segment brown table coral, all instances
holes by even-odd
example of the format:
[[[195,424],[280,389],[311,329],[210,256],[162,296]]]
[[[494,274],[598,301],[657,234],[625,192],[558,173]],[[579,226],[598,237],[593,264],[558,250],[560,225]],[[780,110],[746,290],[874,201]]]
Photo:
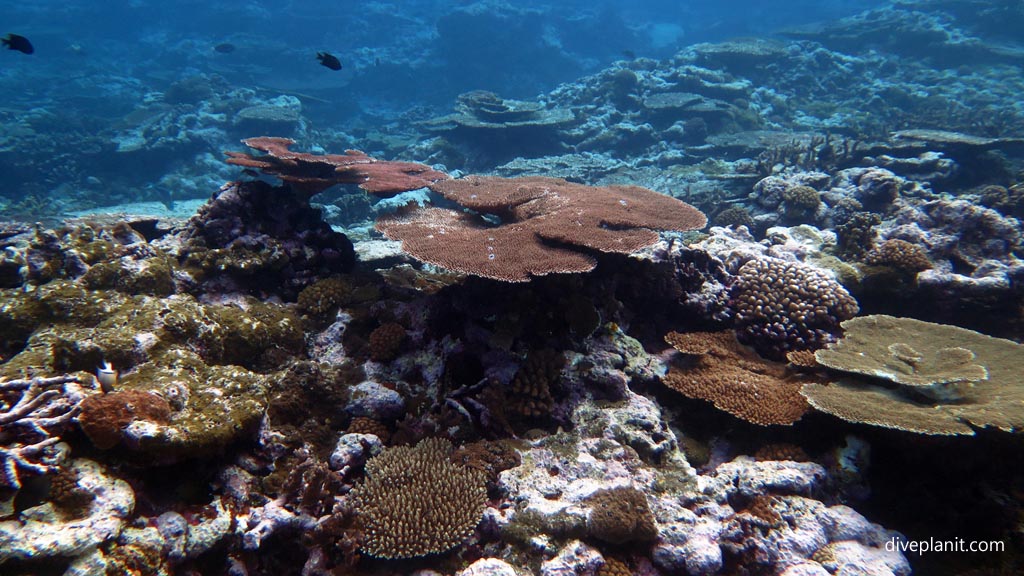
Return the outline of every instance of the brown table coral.
[[[665,336],[666,341],[680,352],[695,358],[687,367],[674,367],[662,378],[665,385],[691,398],[711,401],[717,408],[737,417],[759,425],[789,425],[799,420],[809,407],[799,392],[804,381],[787,370],[785,365],[764,360],[739,344],[731,331],[713,333],[705,332],[684,333],[672,332]]]
[[[658,241],[657,230],[685,231],[703,228],[707,222],[703,213],[686,203],[648,189],[634,186],[585,186],[560,179],[540,177],[507,178],[471,176],[466,178],[433,183],[429,188],[450,200],[477,213],[444,208],[418,208],[380,218],[375,227],[390,239],[403,241],[403,251],[418,259],[453,271],[511,282],[522,282],[539,275],[590,271],[596,264],[593,252],[628,254]]]
[[[252,155],[240,152],[226,152],[228,164],[258,169],[267,174],[274,175],[311,195],[318,193],[336,184],[355,184],[371,194],[387,196],[424,187],[435,181],[448,178],[446,174],[436,171],[425,165],[411,162],[384,161],[373,158],[360,151],[348,150],[343,154],[318,154],[294,152],[288,149],[295,141],[287,138],[267,137],[257,137],[242,140],[247,146],[266,153],[265,155]]]

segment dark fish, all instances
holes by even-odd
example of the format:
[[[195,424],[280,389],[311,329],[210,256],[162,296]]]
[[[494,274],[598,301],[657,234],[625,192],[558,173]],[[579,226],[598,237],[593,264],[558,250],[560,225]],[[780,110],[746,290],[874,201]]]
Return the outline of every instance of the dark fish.
[[[326,52],[317,52],[317,58],[322,65],[332,70],[338,71],[342,69],[342,64],[338,58]]]
[[[636,54],[633,50],[625,49],[621,51],[622,56],[626,59],[631,60],[635,60],[637,56],[636,55]]]
[[[11,50],[16,50],[26,54],[30,54],[34,53],[34,48],[30,41],[26,37],[11,33],[10,33],[4,38],[0,39],[4,46]]]
[[[230,43],[222,43],[215,46],[214,49],[217,53],[227,54],[235,51],[236,46]]]

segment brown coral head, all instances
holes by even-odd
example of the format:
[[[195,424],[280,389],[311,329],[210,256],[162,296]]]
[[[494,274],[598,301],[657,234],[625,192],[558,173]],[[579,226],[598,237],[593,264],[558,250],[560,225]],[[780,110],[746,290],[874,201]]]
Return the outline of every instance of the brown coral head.
[[[390,322],[381,325],[372,332],[369,337],[369,346],[371,359],[376,362],[389,362],[397,357],[402,345],[406,338],[407,334],[405,329],[401,324]]]
[[[599,539],[612,543],[619,544],[631,541],[646,541],[656,539],[658,532],[656,521],[643,492],[631,487],[620,487],[596,491],[587,501],[591,508],[587,520],[587,528],[590,534]]]
[[[83,400],[80,406],[81,411],[77,419],[81,428],[97,448],[104,449],[114,448],[121,440],[124,428],[135,421],[142,420],[166,425],[170,418],[171,408],[168,402],[162,397],[152,393],[138,390],[126,390],[106,394],[92,395]]]
[[[899,239],[889,239],[866,255],[866,262],[874,265],[887,266],[906,273],[913,274],[932,268],[933,266],[925,250],[919,245]]]

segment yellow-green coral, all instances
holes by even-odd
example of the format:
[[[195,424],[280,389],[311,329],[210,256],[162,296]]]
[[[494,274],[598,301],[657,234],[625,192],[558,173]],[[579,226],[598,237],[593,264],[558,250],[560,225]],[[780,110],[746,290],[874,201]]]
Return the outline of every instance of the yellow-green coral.
[[[905,388],[890,389],[852,376],[830,385],[808,384],[801,391],[813,407],[847,420],[927,434],[968,435],[975,433],[973,427],[995,427],[1005,431],[1017,431],[1024,427],[1024,387],[1020,387],[1020,375],[1024,370],[1024,346],[1013,341],[992,337],[959,327],[882,315],[857,317],[842,324],[846,334],[837,344],[816,353],[817,362],[836,370],[881,378]]]

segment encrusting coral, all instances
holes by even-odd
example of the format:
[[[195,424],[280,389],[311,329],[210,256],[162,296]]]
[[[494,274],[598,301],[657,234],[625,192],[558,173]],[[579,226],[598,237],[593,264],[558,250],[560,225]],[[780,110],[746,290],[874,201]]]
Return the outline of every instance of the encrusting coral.
[[[845,337],[833,346],[815,353],[820,364],[852,375],[831,385],[806,384],[801,392],[815,408],[846,420],[926,434],[947,435],[973,435],[975,427],[995,427],[1005,431],[1024,429],[1024,391],[1018,382],[1024,367],[1024,346],[1013,341],[996,338],[958,327],[884,315],[870,315],[843,322]],[[892,390],[854,375],[872,376],[903,386]]]
[[[719,409],[752,423],[762,425],[789,425],[799,420],[808,409],[807,402],[800,396],[801,381],[794,375],[788,373],[784,365],[763,360],[740,345],[730,331],[714,333],[684,333],[672,332],[666,335],[665,340],[681,353],[695,358],[692,365],[672,368],[662,379],[664,384],[688,397],[710,401]]]
[[[375,228],[390,239],[402,241],[403,250],[415,258],[453,271],[511,282],[526,282],[532,277],[555,273],[586,272],[596,267],[596,261],[589,251],[628,254],[658,241],[656,230],[686,231],[703,228],[707,221],[702,212],[680,200],[637,186],[586,186],[555,178],[533,177],[509,178],[471,176],[461,179],[436,182],[429,187],[449,200],[478,213],[474,214],[446,208],[417,208],[379,218]],[[497,225],[485,218],[484,214],[501,221]]]
[[[401,446],[387,449],[366,462],[366,479],[352,491],[358,522],[364,536],[362,551],[371,556],[394,559],[415,557],[444,552],[460,544],[472,533],[482,517],[486,500],[485,477],[480,471],[451,462],[452,445],[449,441],[438,438],[429,438],[419,442],[415,447]]]

